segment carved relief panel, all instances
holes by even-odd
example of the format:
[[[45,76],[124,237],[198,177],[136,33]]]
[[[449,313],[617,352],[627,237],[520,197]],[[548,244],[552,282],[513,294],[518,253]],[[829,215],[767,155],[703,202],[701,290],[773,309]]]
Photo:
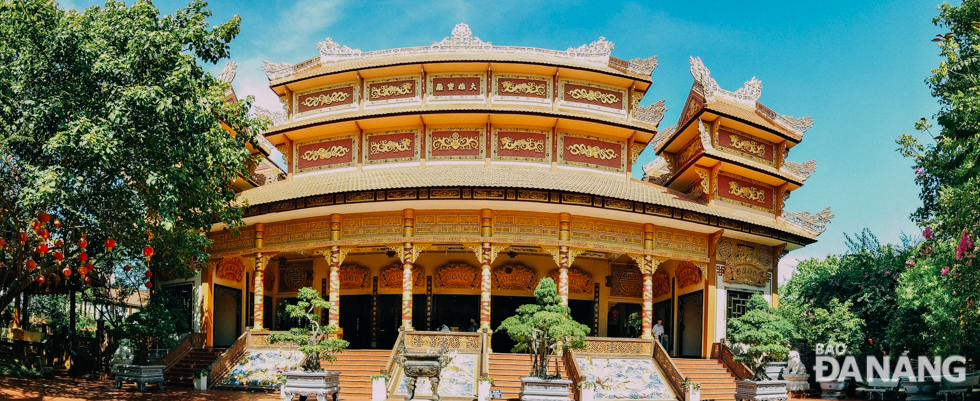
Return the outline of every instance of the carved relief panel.
[[[593,278],[591,274],[577,267],[572,267],[568,269],[568,284],[570,293],[589,294],[593,292]],[[555,269],[549,272],[548,276],[558,283],[560,274],[559,269]]]
[[[774,188],[766,184],[740,176],[721,171],[718,176],[718,183],[716,186],[716,198],[731,203],[752,208],[768,211],[772,211],[773,206]]]
[[[342,236],[346,238],[401,235],[403,232],[403,217],[401,213],[395,214],[377,214],[344,216],[342,220]]]
[[[638,298],[642,296],[643,282],[642,274],[639,268],[634,264],[613,264],[612,269],[610,295],[613,296]]]
[[[216,277],[223,279],[233,281],[237,283],[241,282],[245,269],[244,265],[239,258],[235,257],[221,259],[216,270]]]
[[[625,142],[601,138],[594,136],[561,132],[559,138],[558,149],[559,165],[578,167],[592,168],[606,171],[625,172]]]
[[[675,275],[678,281],[678,287],[683,288],[700,283],[702,279],[702,275],[701,271],[694,263],[687,261],[682,261],[677,267]]]
[[[478,268],[462,262],[452,262],[438,268],[435,273],[434,281],[437,288],[446,289],[478,289],[480,281],[480,273]]]
[[[768,274],[771,270],[775,262],[772,247],[728,238],[722,238],[717,245],[716,258],[720,261],[725,261],[725,267],[723,275],[723,280],[728,283],[739,284],[745,284],[764,287],[768,280]]]
[[[570,236],[572,240],[585,241],[597,241],[614,243],[626,246],[631,246],[640,247],[643,243],[643,230],[642,225],[610,220],[586,218],[576,216],[572,216],[570,220]]]
[[[668,256],[682,258],[685,256],[694,256],[704,258],[708,258],[708,240],[707,235],[696,233],[678,231],[657,227],[655,234],[655,242],[656,250]]]
[[[380,106],[398,104],[406,104],[421,103],[421,77],[417,75],[413,76],[392,77],[370,80],[365,80],[364,88],[365,108]]]
[[[537,283],[535,271],[521,264],[516,263],[512,263],[492,269],[492,288],[496,290],[507,290],[532,291]]]
[[[670,293],[670,285],[669,278],[666,273],[661,272],[653,273],[652,282],[653,292],[653,296],[655,297],[663,295]]]
[[[356,167],[357,163],[356,158],[357,153],[358,133],[336,136],[298,143],[294,147],[294,153],[292,158],[296,163],[294,171],[298,174],[326,169],[350,167]]]
[[[627,108],[627,99],[628,95],[625,89],[592,83],[575,81],[561,80],[559,86],[560,100],[558,104],[562,107],[583,109],[625,115]]]
[[[551,131],[511,128],[494,128],[492,141],[493,147],[493,160],[527,162],[550,163],[552,158],[551,153]]]
[[[311,89],[295,93],[293,104],[293,113],[294,119],[296,118],[333,112],[343,111],[349,109],[356,109],[358,104],[358,97],[357,82],[349,82]]]
[[[280,292],[295,292],[304,287],[309,287],[313,285],[314,272],[312,259],[305,261],[290,261],[284,266],[279,266]]]
[[[385,289],[390,289],[394,288],[401,289],[403,282],[403,277],[404,269],[402,263],[396,262],[382,269],[379,273],[379,287]],[[413,288],[421,288],[424,284],[424,269],[417,265],[414,265],[412,269],[413,283]]]
[[[510,235],[533,236],[541,236],[554,238],[558,232],[558,219],[557,215],[511,213],[502,212],[493,214],[493,235]]]
[[[429,212],[427,213],[418,213],[415,217],[415,231],[416,235],[448,235],[458,234],[479,235],[480,231],[480,214],[469,212],[447,212],[435,213]]]
[[[525,75],[494,74],[493,78],[493,98],[494,102],[509,102],[532,103],[547,105],[551,104],[552,92],[552,77]]]
[[[427,77],[427,99],[428,103],[449,102],[460,103],[477,102],[481,103],[485,102],[486,94],[485,74],[429,74]]]
[[[338,272],[340,287],[341,290],[354,289],[365,289],[371,287],[371,273],[367,268],[352,264],[341,265]]]
[[[693,93],[692,92],[686,102],[677,126],[678,130],[682,128],[699,114],[704,108],[704,101]]]
[[[770,142],[728,127],[720,127],[716,140],[719,149],[723,151],[744,157],[752,160],[771,165],[775,165],[775,153],[776,145]]]
[[[480,127],[458,127],[456,128],[434,128],[428,130],[426,150],[426,158],[433,161],[446,160],[477,160],[482,161],[485,157],[485,146],[484,129]]]
[[[402,130],[396,130],[367,133],[364,136],[364,164],[369,165],[385,163],[392,163],[418,161],[420,154],[420,148],[419,141],[420,131],[416,129],[406,129]]]

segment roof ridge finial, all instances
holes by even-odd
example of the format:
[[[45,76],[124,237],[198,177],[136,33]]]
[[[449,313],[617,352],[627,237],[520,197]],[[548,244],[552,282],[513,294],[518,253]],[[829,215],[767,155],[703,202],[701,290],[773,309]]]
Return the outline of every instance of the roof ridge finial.
[[[482,50],[488,50],[493,47],[491,42],[485,42],[472,35],[472,31],[466,23],[461,22],[456,25],[451,32],[451,36],[445,38],[441,41],[432,43],[431,47],[434,49],[443,48],[472,48]]]

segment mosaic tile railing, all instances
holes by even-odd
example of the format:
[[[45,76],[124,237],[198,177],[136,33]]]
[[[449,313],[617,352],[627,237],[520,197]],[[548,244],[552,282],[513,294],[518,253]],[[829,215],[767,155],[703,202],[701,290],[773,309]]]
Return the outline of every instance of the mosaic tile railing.
[[[178,361],[187,353],[192,349],[203,345],[204,337],[204,333],[190,333],[175,347],[168,352],[165,356],[158,360],[154,364],[166,366],[168,370],[172,365]]]
[[[687,381],[687,380],[681,373],[659,341],[651,341],[654,348],[653,357],[667,376],[668,382],[674,392],[681,400],[685,400],[686,394],[683,390],[683,383]]]
[[[236,342],[223,353],[213,362],[209,368],[208,385],[210,387],[217,383],[227,375],[240,360],[247,350],[248,346],[248,339],[251,331],[251,327],[246,327],[244,332],[236,341]]]
[[[734,373],[738,380],[750,380],[754,375],[750,369],[743,363],[734,361],[734,355],[730,348],[725,344],[720,344],[720,360]]]

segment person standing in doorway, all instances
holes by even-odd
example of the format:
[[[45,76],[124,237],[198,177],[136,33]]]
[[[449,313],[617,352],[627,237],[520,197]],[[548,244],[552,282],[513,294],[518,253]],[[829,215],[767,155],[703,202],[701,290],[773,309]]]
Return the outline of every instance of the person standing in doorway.
[[[476,321],[475,318],[471,318],[471,324],[468,331],[471,332],[477,332],[479,328],[479,326]]]
[[[666,350],[668,346],[667,337],[665,334],[665,329],[662,324],[662,320],[658,319],[652,330],[652,333],[655,337],[661,344],[664,348]]]

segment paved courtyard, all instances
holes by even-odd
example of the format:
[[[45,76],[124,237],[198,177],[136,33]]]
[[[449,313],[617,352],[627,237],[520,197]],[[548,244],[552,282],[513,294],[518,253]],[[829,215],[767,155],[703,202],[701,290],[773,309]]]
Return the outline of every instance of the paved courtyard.
[[[169,387],[164,391],[157,391],[153,385],[144,393],[139,393],[134,385],[129,384],[118,390],[114,388],[114,381],[108,380],[97,381],[74,378],[40,379],[24,379],[0,377],[0,400],[63,401],[90,400],[173,400],[208,401],[247,400],[251,401],[280,400],[278,394],[211,390],[202,392],[182,387]]]

